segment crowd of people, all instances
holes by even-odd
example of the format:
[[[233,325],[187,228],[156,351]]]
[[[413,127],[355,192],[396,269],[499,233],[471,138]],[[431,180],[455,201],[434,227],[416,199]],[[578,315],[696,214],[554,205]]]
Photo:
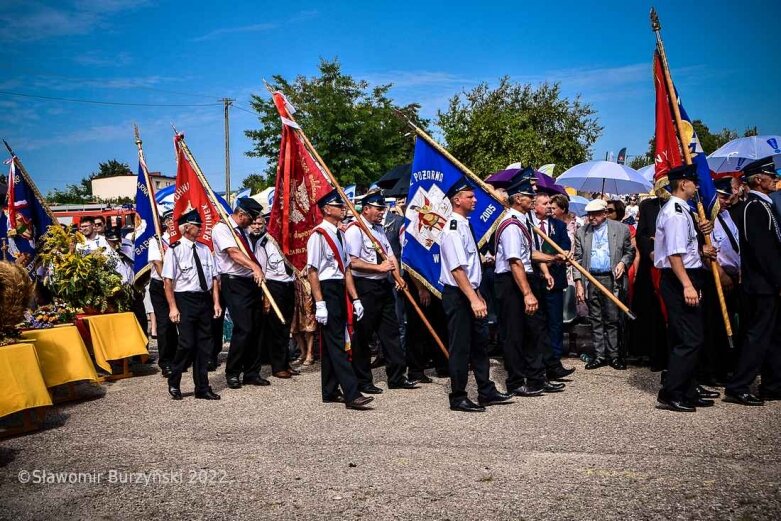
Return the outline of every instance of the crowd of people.
[[[487,244],[479,248],[467,219],[475,204],[474,189],[465,177],[446,192],[453,211],[440,233],[442,294],[439,299],[431,286],[401,269],[405,199],[399,197],[389,213],[381,191],[371,191],[361,200],[361,224],[348,217],[344,203],[336,189],[318,201],[323,217],[307,243],[307,269],[294,271],[268,233],[262,206],[252,198],[240,198],[228,221],[214,225],[213,252],[196,240],[203,224],[194,210],[173,221],[170,212],[161,216],[166,233],[150,245],[151,276],[145,310],[142,294],[134,310],[141,321],[149,311],[157,340],[159,365],[173,399],[181,400],[181,374],[192,367],[196,399],[220,399],[210,386],[208,373],[219,367],[226,310],[233,325],[225,368],[227,388],[271,385],[261,374],[263,364],[271,365],[271,376],[288,380],[319,359],[323,401],[364,411],[383,389],[374,383],[372,354],[383,361],[389,390],[413,390],[437,377],[451,379],[449,402],[452,410],[475,412],[512,399],[562,392],[575,369],[563,366],[565,325],[578,317],[590,324],[593,350],[584,355],[586,370],[626,370],[628,359],[662,373],[658,407],[682,412],[710,406],[721,393],[711,388],[724,385],[724,401],[755,406],[781,397],[781,235],[779,228],[781,202],[772,157],[750,163],[740,174],[715,180],[721,210],[714,221],[699,220],[690,205],[697,192],[697,177],[690,166],[668,172],[670,197],[632,196],[625,200],[600,195],[586,205],[584,218],[571,214],[567,196],[540,192],[529,177],[519,173],[501,193],[508,208]],[[129,245],[97,218],[84,217],[78,227],[87,240],[79,249],[111,251],[126,284],[132,281]],[[489,378],[489,356],[501,355],[507,374],[503,392]],[[716,267],[728,316],[735,331],[728,340],[712,271]],[[447,350],[443,353],[414,308],[419,307]],[[476,402],[467,396],[468,371],[473,373],[479,389]],[[630,306],[638,318],[632,321],[616,302]],[[170,229],[177,226],[182,238],[170,245]],[[271,295],[284,321],[280,320],[263,291]],[[761,372],[759,395],[750,387]],[[588,277],[573,267],[572,260],[589,273]],[[413,303],[402,294],[408,288]]]

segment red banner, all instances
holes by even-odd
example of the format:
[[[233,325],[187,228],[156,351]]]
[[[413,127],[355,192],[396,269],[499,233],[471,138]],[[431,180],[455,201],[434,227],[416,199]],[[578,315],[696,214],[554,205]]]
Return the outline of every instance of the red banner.
[[[655,171],[654,180],[658,183],[672,168],[680,166],[683,162],[677,136],[667,83],[659,54],[654,52],[654,78],[656,97],[656,108],[655,115],[656,119],[655,140]],[[665,179],[662,184],[667,184]]]
[[[210,200],[205,188],[199,179],[193,167],[188,160],[180,143],[184,136],[179,134],[174,139],[177,156],[177,165],[176,187],[174,198],[174,205],[173,216],[174,224],[170,240],[172,244],[181,238],[177,223],[179,217],[193,209],[197,209],[203,224],[197,241],[212,248],[212,230],[215,224],[220,221],[219,213]]]
[[[315,202],[329,192],[331,188],[326,178],[308,151],[293,127],[289,111],[291,107],[280,92],[275,92],[273,96],[275,104],[283,121],[281,142],[274,196],[270,218],[267,226],[269,234],[276,240],[288,261],[299,271],[303,270],[306,264],[306,245],[313,228],[322,221],[322,215]]]

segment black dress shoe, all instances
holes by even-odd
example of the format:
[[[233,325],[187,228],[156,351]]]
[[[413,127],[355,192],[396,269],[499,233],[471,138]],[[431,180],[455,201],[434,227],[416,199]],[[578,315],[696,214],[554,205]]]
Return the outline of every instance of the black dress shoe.
[[[661,409],[670,410],[676,412],[696,412],[696,408],[692,405],[686,403],[682,401],[672,400],[667,400],[660,397],[657,399],[658,403],[657,408]]]
[[[197,399],[214,400],[220,400],[221,396],[213,392],[210,387],[207,391],[203,392],[195,393],[194,397]]]
[[[575,372],[575,368],[565,368],[561,366],[555,369],[547,371],[547,376],[548,380],[559,380],[567,377]]]
[[[178,387],[169,386],[168,391],[171,396],[174,400],[182,400],[183,398],[181,391]]]
[[[417,382],[411,382],[405,378],[405,379],[397,383],[392,384],[388,383],[388,389],[418,389]]]
[[[476,404],[467,398],[464,398],[450,404],[450,409],[455,411],[468,412],[483,412],[486,410],[485,407]]]
[[[383,389],[373,385],[369,385],[371,386],[366,386],[359,389],[361,393],[372,394],[381,394],[384,392]]]
[[[226,378],[227,384],[227,386],[231,389],[238,389],[242,387],[242,385],[237,376],[231,376]]]
[[[243,385],[267,386],[271,385],[270,381],[266,379],[259,376],[253,377],[244,377],[243,381]]]
[[[509,401],[513,398],[513,395],[509,393],[502,393],[497,391],[493,396],[486,398],[478,397],[478,401],[479,405],[484,407],[487,406],[502,404],[513,403]]]
[[[627,368],[626,362],[623,359],[619,358],[615,358],[610,361],[609,364],[613,369],[618,370],[626,370]]]
[[[368,405],[374,398],[372,397],[360,396],[354,400],[350,402],[346,403],[346,408],[350,409],[359,410],[372,410]]]
[[[699,397],[693,401],[686,402],[693,407],[713,407],[715,402],[713,400],[701,397]]]
[[[764,406],[764,401],[749,393],[744,393],[736,394],[725,391],[725,395],[723,401],[730,403],[734,403],[749,406]]]
[[[565,386],[563,383],[555,382],[544,382],[542,390],[546,393],[553,393],[560,392],[564,391]]]
[[[542,396],[543,392],[543,388],[533,388],[523,385],[517,388],[516,388],[511,391],[514,396],[525,397],[529,397]]]
[[[429,377],[424,374],[424,375],[414,377],[410,377],[409,380],[415,383],[424,384],[428,384],[433,383],[433,380]]]
[[[710,399],[711,398],[720,398],[720,393],[716,391],[709,390],[703,387],[698,385],[696,390],[698,397]]]
[[[343,395],[344,394],[339,393],[331,397],[325,398],[323,398],[323,402],[326,403],[345,403],[345,399]]]
[[[600,358],[595,358],[586,364],[585,367],[586,370],[590,370],[600,368],[605,366],[609,363],[604,359]]]

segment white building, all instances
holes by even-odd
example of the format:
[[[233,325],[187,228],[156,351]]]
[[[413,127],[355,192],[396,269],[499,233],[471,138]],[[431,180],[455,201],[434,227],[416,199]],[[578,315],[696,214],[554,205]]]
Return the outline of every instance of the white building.
[[[92,196],[96,200],[108,200],[126,197],[131,199],[135,198],[137,175],[122,175],[95,179],[91,181]],[[163,175],[159,172],[150,172],[150,179],[153,190],[157,191],[162,188],[175,184],[176,178]]]

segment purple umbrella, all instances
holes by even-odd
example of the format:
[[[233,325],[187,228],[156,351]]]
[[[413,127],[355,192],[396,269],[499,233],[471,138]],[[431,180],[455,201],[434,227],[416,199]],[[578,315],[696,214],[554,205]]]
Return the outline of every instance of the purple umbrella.
[[[540,191],[551,194],[559,193],[568,196],[564,187],[555,183],[553,178],[539,171],[535,171],[536,181],[537,187]],[[511,168],[494,173],[486,179],[486,182],[497,188],[506,188],[510,183],[513,177],[521,171],[521,169]]]

